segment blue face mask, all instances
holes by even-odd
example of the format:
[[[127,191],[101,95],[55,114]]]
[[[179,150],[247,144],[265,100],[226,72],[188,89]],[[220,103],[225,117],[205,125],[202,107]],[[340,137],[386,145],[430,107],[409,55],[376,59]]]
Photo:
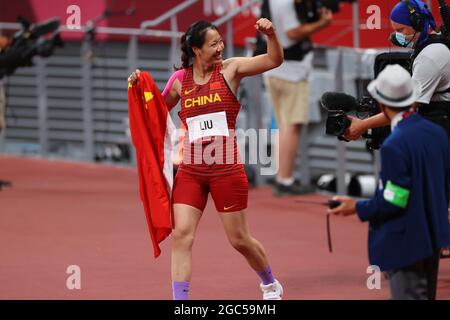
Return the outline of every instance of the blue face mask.
[[[408,41],[403,33],[397,32],[395,32],[395,37],[398,43],[403,47],[409,48],[413,48],[413,47],[415,43],[412,41]]]

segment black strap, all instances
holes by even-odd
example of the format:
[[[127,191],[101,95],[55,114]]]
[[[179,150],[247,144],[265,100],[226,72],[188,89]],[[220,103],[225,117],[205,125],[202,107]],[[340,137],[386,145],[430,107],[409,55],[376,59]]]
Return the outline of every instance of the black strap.
[[[412,69],[414,61],[423,49],[429,45],[437,43],[445,44],[450,51],[450,40],[445,38],[440,35],[433,34],[431,35],[430,35],[428,40],[423,43],[414,50],[412,55],[411,57],[410,70],[412,73]],[[436,94],[450,93],[450,88],[447,89],[443,91],[437,91],[433,93]]]
[[[447,89],[443,91],[437,91],[433,94],[437,94],[450,93],[450,88]]]
[[[309,37],[307,37],[286,48],[283,49],[284,53],[284,59],[287,60],[301,61],[305,56],[308,53],[313,49],[313,45]],[[267,51],[267,44],[265,38],[259,32],[256,37],[256,48],[254,52],[253,51],[253,56],[266,53]],[[299,6],[307,2],[301,1],[295,1],[295,7],[298,20],[302,23],[307,23],[305,14],[309,11],[300,8]],[[270,11],[269,0],[264,0],[262,4],[261,11],[261,18],[266,18],[272,21]]]
[[[333,252],[332,245],[331,235],[330,220],[330,215],[331,214],[327,213],[326,218],[326,223],[327,235],[327,239],[329,251],[331,253]]]
[[[444,115],[450,115],[450,101],[430,101],[428,104],[420,103],[418,112],[421,114],[433,115],[437,116]]]
[[[417,47],[416,47],[411,56],[411,62],[410,66],[412,70],[413,63],[414,61],[422,50],[429,45],[437,43],[445,44],[450,51],[450,40],[436,34],[431,34],[427,40]]]

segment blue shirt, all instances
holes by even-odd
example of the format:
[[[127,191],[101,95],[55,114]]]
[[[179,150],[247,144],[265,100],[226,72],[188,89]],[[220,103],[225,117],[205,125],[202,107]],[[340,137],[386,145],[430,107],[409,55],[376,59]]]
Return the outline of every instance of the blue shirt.
[[[380,151],[381,155],[381,171],[379,175],[379,185],[373,199],[356,202],[356,208],[360,221],[369,221],[369,233],[368,242],[369,260],[372,265],[378,265],[382,271],[392,270],[408,266],[433,254],[439,249],[450,245],[450,229],[448,217],[448,208],[450,200],[450,142],[444,129],[417,114],[414,114],[400,122],[383,144]],[[410,191],[406,207],[396,205],[386,199],[386,187],[388,183]]]

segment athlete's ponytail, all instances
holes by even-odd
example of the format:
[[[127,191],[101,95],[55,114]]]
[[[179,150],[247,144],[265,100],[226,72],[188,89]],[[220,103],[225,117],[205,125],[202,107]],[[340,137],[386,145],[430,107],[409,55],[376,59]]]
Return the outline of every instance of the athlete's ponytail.
[[[181,55],[182,66],[179,68],[174,68],[177,69],[188,68],[192,64],[192,60],[195,58],[195,54],[192,48],[194,47],[201,48],[205,41],[205,36],[208,29],[218,30],[216,26],[207,21],[198,21],[191,25],[188,29],[183,35],[180,42],[182,54]]]
[[[182,65],[180,69],[183,68],[185,69],[189,67],[191,60],[194,56],[194,53],[192,49],[189,45],[188,42],[190,39],[186,32],[181,38],[181,57]]]

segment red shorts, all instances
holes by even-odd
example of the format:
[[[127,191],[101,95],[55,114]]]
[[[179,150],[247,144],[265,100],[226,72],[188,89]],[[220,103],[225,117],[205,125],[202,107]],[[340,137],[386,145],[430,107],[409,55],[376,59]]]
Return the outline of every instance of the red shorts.
[[[233,212],[243,210],[247,208],[248,196],[248,180],[244,169],[242,165],[241,169],[230,174],[213,176],[196,174],[188,171],[178,171],[175,178],[173,192],[172,196],[173,204],[185,204],[196,208],[203,212],[207,202],[208,194],[210,192],[215,204],[217,212]]]

